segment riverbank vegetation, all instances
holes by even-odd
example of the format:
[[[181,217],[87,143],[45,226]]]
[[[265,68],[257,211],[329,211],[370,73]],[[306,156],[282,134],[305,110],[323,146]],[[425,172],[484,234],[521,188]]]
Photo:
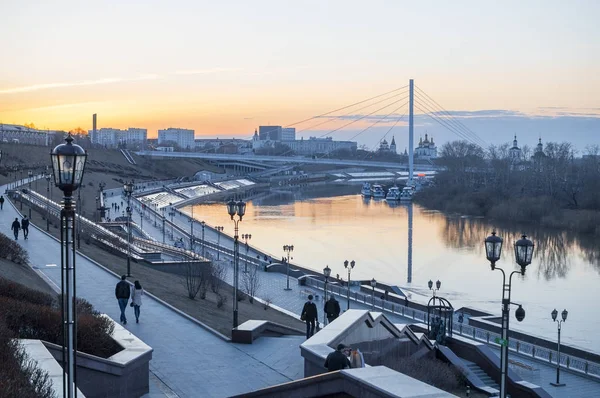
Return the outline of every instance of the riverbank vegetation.
[[[509,145],[492,146],[486,150],[465,141],[453,141],[441,147],[440,158],[435,162],[447,168],[436,176],[434,185],[418,193],[415,198],[416,202],[426,207],[448,212],[487,217],[513,223],[535,223],[539,226],[572,230],[582,233],[600,235],[600,149],[597,145],[588,147],[579,155],[569,143],[546,143],[543,147],[539,146],[533,151],[526,147],[517,152],[511,152]]]

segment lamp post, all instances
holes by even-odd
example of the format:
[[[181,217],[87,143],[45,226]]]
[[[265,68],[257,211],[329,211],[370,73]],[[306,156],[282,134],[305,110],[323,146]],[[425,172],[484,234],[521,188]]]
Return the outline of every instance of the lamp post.
[[[558,319],[557,321],[558,312],[555,308],[551,313],[552,318],[554,322],[557,322],[558,330],[557,358],[556,379],[556,383],[549,383],[553,386],[557,387],[561,387],[567,385],[564,383],[560,383],[560,342],[561,330],[562,322],[565,322],[567,318],[568,312],[565,308],[561,314],[562,320]]]
[[[201,221],[200,226],[201,224],[202,232],[202,257],[206,257],[205,254],[205,229],[206,223],[205,221]]]
[[[247,273],[248,254],[249,250],[248,240],[252,239],[251,238],[251,234],[242,234],[242,239],[244,239],[245,243],[245,252],[246,256],[245,261],[244,273]]]
[[[347,296],[347,309],[350,309],[350,289],[351,271],[354,267],[355,265],[355,261],[353,260],[350,262],[347,260],[344,261],[344,266],[348,271],[348,277]]]
[[[374,290],[377,285],[377,281],[373,278],[370,282],[370,284],[372,288],[372,310],[374,310]]]
[[[48,231],[50,230],[49,211],[49,203],[51,199],[50,196],[50,181],[51,177],[50,174],[46,174],[45,178],[47,182],[47,192],[46,211],[46,222],[47,220],[46,230]]]
[[[77,231],[77,248],[80,249],[81,247],[81,215],[82,211],[81,209],[82,205],[81,198],[81,192],[83,188],[82,186],[78,191],[78,195],[77,204],[80,207],[76,207],[77,209],[76,221]]]
[[[224,227],[222,226],[216,226],[215,228],[217,232],[217,247],[218,245],[217,252],[217,261],[221,260],[220,259],[220,242],[221,234],[224,229]]]
[[[327,291],[328,277],[329,279],[331,273],[331,269],[327,266],[323,269],[324,281],[324,306],[327,301]],[[323,325],[327,324],[326,323],[326,315],[327,317],[326,311],[323,311]]]
[[[238,234],[239,230],[238,228],[239,224],[242,220],[245,213],[246,203],[242,201],[237,202],[231,199],[227,204],[227,211],[234,223],[234,282],[233,305],[233,328],[237,328],[238,324],[238,305],[237,296],[239,281],[239,238]],[[237,215],[237,219],[233,218]]]
[[[433,291],[433,297],[437,296],[436,295],[436,292],[440,290],[441,286],[441,281],[439,280],[436,281],[435,286],[436,286],[434,290],[433,285],[433,284],[432,280],[429,280],[428,285],[429,289]]]
[[[507,394],[506,381],[506,377],[508,370],[509,325],[509,318],[510,304],[516,304],[511,302],[511,293],[512,275],[519,273],[524,276],[527,265],[531,264],[534,246],[533,242],[527,239],[525,234],[514,245],[516,262],[520,265],[521,270],[511,272],[509,276],[509,281],[506,285],[506,274],[504,270],[496,266],[496,262],[500,259],[503,241],[503,239],[497,236],[495,231],[484,241],[486,252],[486,257],[490,262],[491,270],[501,270],[503,277],[502,316],[502,335],[499,341],[501,348],[501,365],[500,398],[506,398]],[[523,320],[525,316],[525,311],[522,306],[517,304],[518,308],[514,314],[519,322]]]
[[[192,204],[191,214],[190,221],[189,219],[190,225],[190,249],[192,252],[196,252],[194,250],[194,225],[195,221],[193,213],[194,211],[194,207]]]
[[[172,203],[169,203],[170,208],[169,211],[168,215],[170,216],[171,226],[171,239],[174,240],[174,233],[173,218],[175,214],[175,212],[172,206]]]
[[[287,291],[292,290],[289,285],[289,271],[290,253],[294,250],[294,246],[292,245],[284,245],[283,248],[284,252],[288,253],[287,254],[287,280],[286,287],[287,288],[283,289]]]
[[[165,207],[163,207],[161,208],[162,218],[162,234],[163,236],[162,243],[165,244],[165,223],[166,219],[165,214]]]
[[[131,259],[131,219],[132,215],[131,200],[131,196],[134,190],[134,184],[133,180],[129,182],[124,184],[124,191],[127,197],[127,206],[126,210],[127,216],[128,239],[127,262],[127,276],[130,277],[131,275],[130,271]]]
[[[64,370],[63,375],[63,397],[77,397],[76,380],[77,327],[76,323],[77,315],[74,307],[76,294],[75,271],[76,254],[74,244],[74,240],[76,232],[74,222],[75,211],[72,200],[73,191],[77,190],[81,185],[87,156],[86,152],[79,146],[72,144],[73,139],[70,134],[65,138],[66,144],[57,145],[51,152],[51,156],[55,185],[64,192],[64,205],[60,212],[61,224],[60,236],[61,246],[61,281],[62,337],[62,366]]]

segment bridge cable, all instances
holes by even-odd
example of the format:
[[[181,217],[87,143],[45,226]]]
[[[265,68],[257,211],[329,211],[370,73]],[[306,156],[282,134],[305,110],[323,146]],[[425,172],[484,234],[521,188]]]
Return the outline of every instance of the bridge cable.
[[[408,104],[408,101],[398,107],[391,112],[364,129],[348,140],[350,141],[357,137],[366,131],[370,129],[370,128],[384,120],[391,115]],[[320,157],[322,157],[334,151],[330,151]],[[395,126],[399,121],[402,117],[398,119],[394,125]],[[388,133],[391,129],[391,127],[388,131]],[[405,100],[407,99],[406,97]]]
[[[417,93],[422,101],[426,102],[432,108],[436,110],[437,116],[442,117],[449,121],[459,129],[464,132],[470,136],[474,139],[486,144],[484,140],[455,117],[424,91],[417,86]]]
[[[428,105],[435,109],[438,108],[438,116],[442,116],[446,118],[450,122],[475,140],[479,142],[485,146],[487,146],[487,142],[480,137],[444,108],[436,101],[423,90],[416,86],[415,87],[420,98],[424,101],[427,101]]]
[[[317,118],[321,118],[330,114],[364,103],[381,97],[401,90],[405,89],[409,86],[407,85],[404,86],[373,97],[342,107],[325,113],[308,118],[300,121],[282,126],[285,128],[294,126]],[[267,134],[278,130],[274,129],[266,132]]]
[[[374,114],[399,102],[408,100],[406,97],[399,100],[397,100],[378,109],[368,114],[364,115],[349,122],[318,137],[321,138],[340,130],[365,118]],[[290,150],[283,153],[282,156],[294,151],[290,147]],[[351,138],[350,140],[354,139],[358,135],[367,130],[365,129],[360,133]]]
[[[453,126],[449,124],[446,120],[441,119],[433,113],[432,113],[431,109],[426,106],[421,104],[419,100],[415,100],[416,105],[423,114],[428,116],[455,134],[473,144],[480,146],[477,142],[463,132],[457,129]]]

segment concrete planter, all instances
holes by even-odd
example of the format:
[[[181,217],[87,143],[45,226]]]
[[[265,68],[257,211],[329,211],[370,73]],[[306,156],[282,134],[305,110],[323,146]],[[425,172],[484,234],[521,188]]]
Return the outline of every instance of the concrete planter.
[[[77,385],[87,398],[115,397],[124,398],[137,398],[149,392],[149,363],[152,358],[152,348],[118,324],[113,322],[115,326],[112,338],[125,349],[108,358],[102,358],[80,352],[77,353]],[[59,364],[62,359],[61,346],[52,343],[42,342]]]

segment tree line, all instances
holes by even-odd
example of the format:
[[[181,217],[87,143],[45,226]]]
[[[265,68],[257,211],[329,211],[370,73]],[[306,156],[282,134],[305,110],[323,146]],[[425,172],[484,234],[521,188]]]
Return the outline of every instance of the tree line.
[[[600,233],[600,146],[588,145],[582,153],[578,153],[571,143],[547,142],[541,150],[523,147],[517,155],[511,152],[509,143],[484,149],[466,141],[453,141],[443,145],[436,163],[446,168],[436,176],[434,185],[418,194],[416,200],[425,206],[445,211],[474,215],[481,215],[513,222],[537,222],[544,226],[572,229],[587,233]]]

